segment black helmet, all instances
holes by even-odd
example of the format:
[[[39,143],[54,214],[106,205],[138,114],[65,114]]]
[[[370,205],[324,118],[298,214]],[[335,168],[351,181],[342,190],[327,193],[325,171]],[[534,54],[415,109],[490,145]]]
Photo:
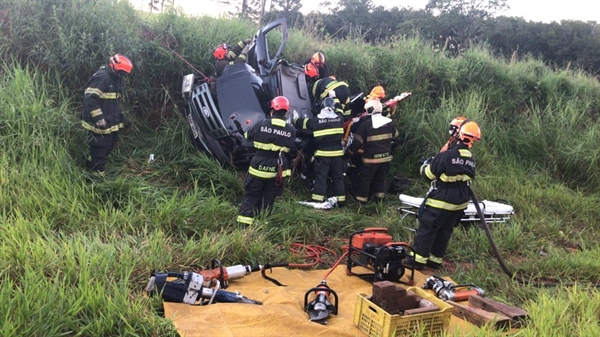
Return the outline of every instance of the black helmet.
[[[330,97],[325,97],[327,98],[324,98],[321,104],[321,107],[322,109],[329,108],[333,111],[335,111],[335,103],[334,99]]]

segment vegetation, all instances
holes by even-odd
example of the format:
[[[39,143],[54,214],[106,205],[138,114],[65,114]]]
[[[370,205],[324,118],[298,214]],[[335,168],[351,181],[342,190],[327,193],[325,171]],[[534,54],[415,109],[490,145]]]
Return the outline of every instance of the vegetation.
[[[395,238],[410,241],[415,220],[398,216],[398,199],[391,194],[383,205],[350,205],[324,214],[295,203],[309,195],[295,180],[277,203],[273,217],[243,231],[234,224],[242,191],[242,173],[224,169],[192,148],[178,108],[181,77],[192,70],[176,55],[180,55],[205,74],[212,73],[211,50],[221,41],[237,41],[255,33],[254,23],[204,17],[192,19],[171,12],[157,16],[138,13],[122,1],[0,0],[0,52],[4,61],[0,81],[0,292],[2,296],[0,328],[1,336],[119,336],[124,335],[177,336],[173,325],[160,316],[161,300],[144,298],[143,289],[151,270],[186,270],[207,266],[214,257],[226,264],[278,262],[293,259],[287,248],[292,241],[320,245],[325,238],[342,237],[376,223],[389,228]],[[510,63],[497,58],[485,47],[472,47],[454,59],[432,52],[428,40],[398,36],[376,46],[364,43],[360,36],[323,41],[307,31],[293,30],[284,57],[300,63],[317,50],[324,50],[336,76],[349,82],[353,91],[365,91],[377,84],[384,85],[389,95],[411,90],[413,94],[394,115],[405,140],[396,153],[391,174],[402,174],[410,179],[409,195],[424,195],[428,185],[417,176],[417,160],[435,153],[445,140],[448,121],[461,114],[480,122],[484,137],[473,150],[478,162],[478,177],[472,188],[480,199],[504,199],[517,210],[510,224],[492,225],[493,236],[509,267],[527,279],[554,279],[561,284],[546,289],[513,280],[502,272],[482,231],[474,227],[457,227],[446,258],[455,265],[453,277],[457,282],[478,284],[494,297],[522,307],[531,313],[531,324],[517,333],[521,336],[600,336],[598,277],[600,273],[600,232],[598,228],[600,189],[600,125],[600,82],[578,71],[553,71],[533,58]],[[133,123],[109,159],[107,180],[91,182],[83,167],[85,133],[77,126],[83,90],[88,77],[116,51],[131,56],[136,67],[129,78],[124,107]],[[500,336],[497,332],[481,330],[480,336]],[[157,160],[148,162],[151,153]]]

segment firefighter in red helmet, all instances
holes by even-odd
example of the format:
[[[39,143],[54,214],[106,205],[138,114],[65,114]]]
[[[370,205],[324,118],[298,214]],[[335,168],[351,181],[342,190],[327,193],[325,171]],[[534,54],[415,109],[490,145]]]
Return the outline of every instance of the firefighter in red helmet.
[[[294,127],[286,122],[286,118],[290,105],[289,101],[284,96],[278,96],[271,101],[270,110],[271,118],[263,120],[244,133],[246,140],[253,141],[256,152],[251,161],[244,183],[244,194],[237,221],[244,225],[252,225],[258,215],[262,213],[268,215],[273,207],[276,197],[281,195],[284,187],[283,178],[291,175],[290,163],[287,155],[294,146],[296,131]]]
[[[213,56],[215,57],[215,71],[216,77],[219,77],[223,72],[226,66],[230,64],[239,63],[245,63],[247,59],[247,56],[249,49],[251,46],[252,39],[245,39],[232,46],[228,45],[224,43],[216,47],[213,52]]]
[[[107,158],[117,142],[119,130],[124,127],[124,117],[120,105],[120,100],[124,86],[123,76],[130,73],[133,68],[133,63],[129,58],[121,54],[115,54],[109,58],[108,65],[103,66],[94,73],[92,77],[88,80],[83,99],[82,126],[89,131],[87,142],[90,147],[90,153],[86,160],[86,167],[95,174],[104,175]]]

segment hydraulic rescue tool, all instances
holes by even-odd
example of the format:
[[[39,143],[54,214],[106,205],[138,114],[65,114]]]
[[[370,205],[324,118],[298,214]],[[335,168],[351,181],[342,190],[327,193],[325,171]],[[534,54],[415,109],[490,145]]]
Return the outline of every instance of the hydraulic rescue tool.
[[[401,282],[400,280],[405,273],[405,268],[401,261],[412,253],[414,259],[414,250],[407,244],[403,242],[393,242],[386,228],[366,228],[366,229],[352,233],[349,239],[349,244],[347,268],[346,275],[355,275],[372,282],[384,280],[404,283],[410,285],[414,285],[414,268],[411,268],[411,274],[408,282]],[[356,273],[351,269],[356,266],[360,266],[374,272],[372,273]]]
[[[484,296],[485,293],[483,289],[469,284],[455,284],[440,277],[436,276],[430,276],[422,286],[423,289],[432,289],[435,293],[437,297],[444,301],[448,301],[448,300],[456,302],[464,301],[468,300],[470,295]]]
[[[336,292],[329,288],[329,287],[324,279],[318,286],[310,289],[305,293],[304,300],[304,310],[308,313],[310,321],[313,321],[324,325],[327,324],[326,319],[332,314],[338,315],[338,296]],[[308,303],[308,297],[313,291],[316,296],[312,302]],[[335,300],[333,304],[329,301],[329,295],[333,295]]]
[[[254,272],[263,270],[263,266],[238,265],[227,267],[223,267],[220,260],[214,258],[211,263],[211,269],[205,270],[198,270],[195,272],[203,276],[204,287],[213,287],[218,280],[223,289],[227,288],[230,280],[239,279]]]
[[[145,290],[151,296],[159,294],[165,301],[170,302],[184,303],[192,305],[200,304],[198,305],[210,304],[218,302],[223,303],[237,303],[262,304],[262,302],[249,299],[236,293],[219,289],[219,281],[215,281],[216,285],[215,289],[204,286],[204,277],[199,273],[187,272],[153,272],[147,285]]]

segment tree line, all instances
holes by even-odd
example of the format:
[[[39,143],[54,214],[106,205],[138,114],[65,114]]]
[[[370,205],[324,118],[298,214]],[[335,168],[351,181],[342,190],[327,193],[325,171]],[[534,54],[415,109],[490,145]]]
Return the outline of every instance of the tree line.
[[[248,19],[261,24],[283,17],[287,18],[291,26],[311,30],[325,39],[341,39],[359,36],[367,42],[374,44],[391,40],[400,36],[419,36],[431,42],[432,49],[452,57],[460,56],[466,49],[480,45],[485,45],[497,55],[513,61],[520,58],[531,57],[542,60],[549,66],[557,69],[582,70],[595,75],[600,75],[600,25],[594,21],[587,22],[570,20],[549,23],[535,22],[516,17],[497,16],[501,11],[508,8],[505,0],[430,0],[425,9],[397,8],[388,9],[373,4],[372,0],[335,0],[322,2],[318,12],[314,11],[306,15],[301,12],[303,0],[219,0],[220,3],[233,6],[237,9],[229,15],[239,18]]]

